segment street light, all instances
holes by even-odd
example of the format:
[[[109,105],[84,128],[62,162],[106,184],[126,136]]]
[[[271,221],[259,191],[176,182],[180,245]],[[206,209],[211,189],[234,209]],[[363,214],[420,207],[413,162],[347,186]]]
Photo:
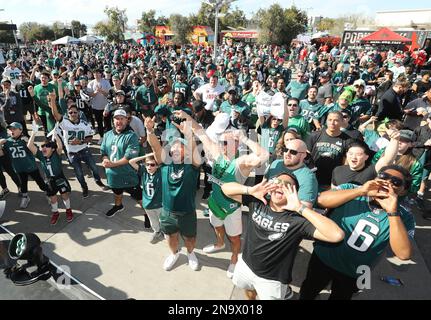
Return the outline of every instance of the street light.
[[[214,38],[214,48],[213,57],[214,63],[215,63],[217,56],[217,51],[218,31],[218,24],[219,12],[222,7],[222,6],[230,4],[237,0],[207,0],[202,2],[205,3],[211,6],[211,7],[215,9],[215,28],[214,33],[215,31]]]

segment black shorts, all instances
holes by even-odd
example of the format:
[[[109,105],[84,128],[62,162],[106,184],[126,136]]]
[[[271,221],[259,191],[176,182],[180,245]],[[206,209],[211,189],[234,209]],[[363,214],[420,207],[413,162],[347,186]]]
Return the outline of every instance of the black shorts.
[[[137,186],[129,188],[111,188],[114,194],[117,195],[121,195],[125,192],[129,193],[133,199],[134,199],[137,201],[141,201],[142,199],[142,190],[139,184]]]
[[[68,181],[63,175],[59,177],[50,178],[50,179],[46,184],[47,189],[46,194],[50,197],[54,196],[58,193],[63,194],[72,192],[71,191],[71,187]]]

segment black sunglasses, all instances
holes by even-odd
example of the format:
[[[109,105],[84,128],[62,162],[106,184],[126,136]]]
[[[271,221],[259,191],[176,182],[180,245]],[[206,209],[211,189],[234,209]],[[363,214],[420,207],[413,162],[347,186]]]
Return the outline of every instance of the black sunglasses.
[[[288,153],[289,152],[294,156],[295,156],[300,153],[304,153],[306,152],[302,152],[295,150],[284,147],[283,146],[282,150],[284,153]]]
[[[147,168],[148,166],[150,167],[154,167],[157,165],[154,163],[146,163]]]
[[[397,177],[391,175],[385,172],[382,172],[378,174],[378,178],[386,181],[390,181],[395,187],[400,187],[404,185],[404,180]]]
[[[69,114],[78,114],[78,112],[72,111],[70,112],[67,113]]]
[[[220,139],[219,144],[226,146],[228,145],[228,141],[226,140],[221,140]]]

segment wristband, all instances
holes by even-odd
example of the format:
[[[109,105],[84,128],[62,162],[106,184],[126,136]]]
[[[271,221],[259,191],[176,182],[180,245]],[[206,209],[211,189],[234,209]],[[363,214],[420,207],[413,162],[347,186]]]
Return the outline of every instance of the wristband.
[[[302,216],[305,209],[307,209],[307,207],[303,204],[301,204],[301,206],[299,210],[296,212]]]
[[[387,216],[390,217],[397,217],[401,216],[400,213],[396,212],[395,213],[391,213],[387,212]]]
[[[246,190],[245,195],[249,195],[249,187],[246,187]]]

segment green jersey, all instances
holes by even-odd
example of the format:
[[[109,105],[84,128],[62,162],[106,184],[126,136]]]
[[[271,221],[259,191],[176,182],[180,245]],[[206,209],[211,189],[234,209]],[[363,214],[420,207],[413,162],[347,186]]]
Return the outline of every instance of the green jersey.
[[[286,92],[288,92],[290,97],[296,98],[297,99],[301,101],[302,100],[306,98],[307,93],[310,86],[308,82],[302,83],[295,80],[290,82],[286,89]]]
[[[295,128],[301,136],[302,139],[305,139],[307,137],[311,130],[310,131],[310,126],[309,124],[303,116],[299,115],[298,115],[294,117],[289,117],[288,128]]]
[[[139,169],[139,174],[141,178],[142,196],[142,205],[144,209],[157,209],[162,207],[162,181],[161,170],[159,169],[152,175],[147,172],[144,165],[141,165]]]
[[[284,129],[283,125],[280,125],[276,128],[272,128],[270,123],[271,119],[268,119],[262,126],[261,132],[260,145],[271,154],[274,154],[276,146],[284,130]]]
[[[137,89],[135,99],[136,97],[136,101],[145,106],[150,106],[154,104],[158,101],[157,95],[155,93],[153,85],[151,85],[148,87],[144,85],[142,85]]]
[[[34,88],[34,99],[38,108],[38,114],[41,115],[51,115],[51,110],[49,106],[48,100],[48,96],[50,92],[56,92],[57,97],[58,96],[57,89],[52,83],[48,83],[47,86],[42,86],[42,84],[36,85]]]
[[[16,140],[11,137],[9,137],[3,146],[3,149],[9,157],[11,161],[13,169],[17,173],[29,173],[37,170],[35,158],[28,148],[27,146],[27,142],[20,138]]]
[[[236,182],[244,185],[246,178],[240,172],[236,159],[230,161],[226,159],[221,155],[213,164],[212,174],[209,177],[209,181],[212,182],[212,192],[208,201],[209,208],[214,215],[220,219],[224,220],[229,215],[241,207],[241,204],[225,196],[220,187],[225,183]]]
[[[36,154],[36,158],[40,161],[42,168],[47,178],[53,178],[57,177],[64,176],[62,169],[62,164],[60,155],[55,151],[53,153],[49,158],[45,157],[39,149]]]
[[[102,141],[101,150],[102,157],[107,156],[110,161],[114,162],[125,158],[129,160],[139,156],[139,143],[137,135],[130,128],[126,128],[124,131],[118,134],[113,130],[108,131],[104,136]],[[129,188],[137,186],[139,182],[138,176],[135,170],[128,164],[122,166],[111,168],[106,168],[106,173],[108,185],[111,188]]]
[[[315,119],[319,119],[320,117],[320,111],[322,107],[317,101],[312,103],[306,99],[300,101],[299,106],[301,111],[301,115],[309,122],[307,123],[312,123],[314,118]]]
[[[189,101],[189,100],[191,97],[191,91],[190,86],[184,83],[180,82],[175,82],[172,87],[172,93],[174,93],[178,92],[182,93],[185,99],[185,101]]]
[[[354,278],[358,278],[357,268],[363,265],[370,266],[374,265],[379,257],[387,246],[389,241],[389,223],[387,213],[382,209],[374,208],[370,205],[368,197],[363,196],[350,201],[339,207],[333,210],[330,217],[345,233],[345,237],[342,243],[332,244],[321,242],[315,242],[314,251],[321,261],[326,265],[350,277]],[[410,237],[414,238],[415,220],[404,200],[399,199],[398,211]],[[345,184],[335,188],[339,190],[353,189],[358,187],[352,184]]]
[[[161,168],[163,185],[162,190],[162,201],[164,210],[180,215],[184,215],[194,213],[196,210],[196,206],[195,202],[197,181],[200,172],[199,168],[195,168],[192,164],[176,164],[172,163],[168,165],[164,164]]]
[[[248,105],[244,102],[242,101],[238,101],[236,104],[232,105],[229,101],[225,101],[221,104],[220,109],[220,111],[227,114],[231,115],[232,110],[242,111],[242,110],[246,109],[250,109]]]

